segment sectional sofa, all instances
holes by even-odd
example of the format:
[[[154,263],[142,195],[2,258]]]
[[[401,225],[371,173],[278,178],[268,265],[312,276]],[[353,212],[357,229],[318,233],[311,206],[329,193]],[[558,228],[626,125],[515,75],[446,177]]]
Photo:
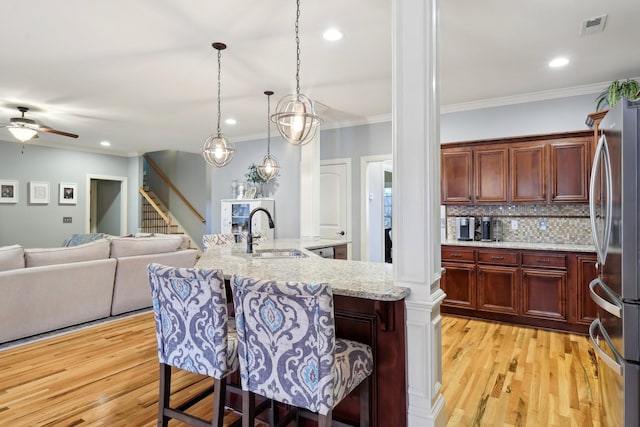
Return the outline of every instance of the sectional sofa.
[[[151,306],[150,290],[145,268],[147,264],[154,262],[179,267],[192,267],[195,263],[197,251],[193,249],[186,249],[186,241],[179,235],[161,235],[145,237],[108,237],[75,246],[55,248],[24,248],[19,245],[0,247],[0,343],[6,342]]]

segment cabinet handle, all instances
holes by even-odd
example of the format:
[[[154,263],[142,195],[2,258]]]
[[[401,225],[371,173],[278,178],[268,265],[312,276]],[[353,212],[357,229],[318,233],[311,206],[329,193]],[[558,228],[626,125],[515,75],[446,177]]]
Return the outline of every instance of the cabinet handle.
[[[540,258],[536,261],[539,263],[549,264],[550,262],[550,258]]]
[[[491,259],[496,260],[504,260],[504,256],[491,256]]]
[[[450,254],[451,257],[456,258],[461,258],[462,256],[462,255],[457,253],[454,253]]]

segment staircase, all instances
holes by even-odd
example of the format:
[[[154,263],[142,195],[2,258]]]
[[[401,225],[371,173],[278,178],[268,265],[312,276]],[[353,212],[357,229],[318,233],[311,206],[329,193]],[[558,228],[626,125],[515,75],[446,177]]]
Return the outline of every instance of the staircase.
[[[167,234],[186,235],[185,231],[173,217],[161,200],[151,191],[139,187],[139,193],[143,196],[142,215],[142,225],[140,229],[140,233],[158,233]],[[188,234],[189,240],[188,248],[201,250],[192,244],[193,240]]]

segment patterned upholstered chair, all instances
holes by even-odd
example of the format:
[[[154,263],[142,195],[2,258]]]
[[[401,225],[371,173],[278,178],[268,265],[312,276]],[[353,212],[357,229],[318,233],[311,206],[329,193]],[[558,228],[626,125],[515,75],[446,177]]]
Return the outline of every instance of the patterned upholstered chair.
[[[236,243],[234,234],[228,233],[223,233],[221,234],[205,234],[202,239],[203,249],[206,250],[212,247],[217,246],[222,246]]]
[[[333,297],[329,284],[311,284],[258,280],[233,276],[231,284],[235,307],[241,380],[243,392],[243,426],[253,426],[253,407],[256,394],[317,414],[318,427],[331,426],[333,408],[360,384],[360,426],[369,426],[369,378],[373,368],[372,349],[364,344],[335,337]],[[309,413],[300,411],[301,417]]]
[[[218,270],[167,267],[159,264],[149,264],[147,269],[152,295],[160,368],[160,381],[158,425],[167,426],[171,418],[196,426],[223,426],[226,389],[240,393],[240,389],[226,384],[226,377],[238,368],[236,331],[228,327],[227,316],[227,306],[223,274]],[[171,366],[187,371],[214,377],[214,413],[211,423],[187,413],[184,407],[171,408],[170,404]],[[209,389],[188,403],[192,404],[210,395],[213,390]]]

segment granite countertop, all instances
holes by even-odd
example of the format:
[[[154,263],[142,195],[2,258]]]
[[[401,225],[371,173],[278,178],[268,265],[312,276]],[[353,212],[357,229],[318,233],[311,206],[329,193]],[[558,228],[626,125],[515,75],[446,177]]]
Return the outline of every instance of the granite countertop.
[[[513,249],[524,249],[537,250],[556,251],[579,252],[595,252],[595,246],[593,245],[576,244],[568,243],[553,243],[531,242],[504,242],[506,241],[496,242],[470,241],[460,241],[452,239],[447,240],[442,242],[442,245],[463,246],[470,246],[484,248]]]
[[[304,258],[255,258],[246,252],[246,244],[242,243],[211,248],[205,251],[195,266],[202,268],[221,269],[226,279],[235,274],[242,276],[263,279],[298,282],[317,283],[329,283],[335,295],[339,295],[383,301],[396,301],[406,298],[410,293],[409,288],[394,286],[392,264],[330,259],[323,258],[308,250],[323,247],[332,246],[349,243],[343,240],[313,239],[277,239],[260,241],[254,247],[254,251],[264,249],[299,249],[308,256]]]

